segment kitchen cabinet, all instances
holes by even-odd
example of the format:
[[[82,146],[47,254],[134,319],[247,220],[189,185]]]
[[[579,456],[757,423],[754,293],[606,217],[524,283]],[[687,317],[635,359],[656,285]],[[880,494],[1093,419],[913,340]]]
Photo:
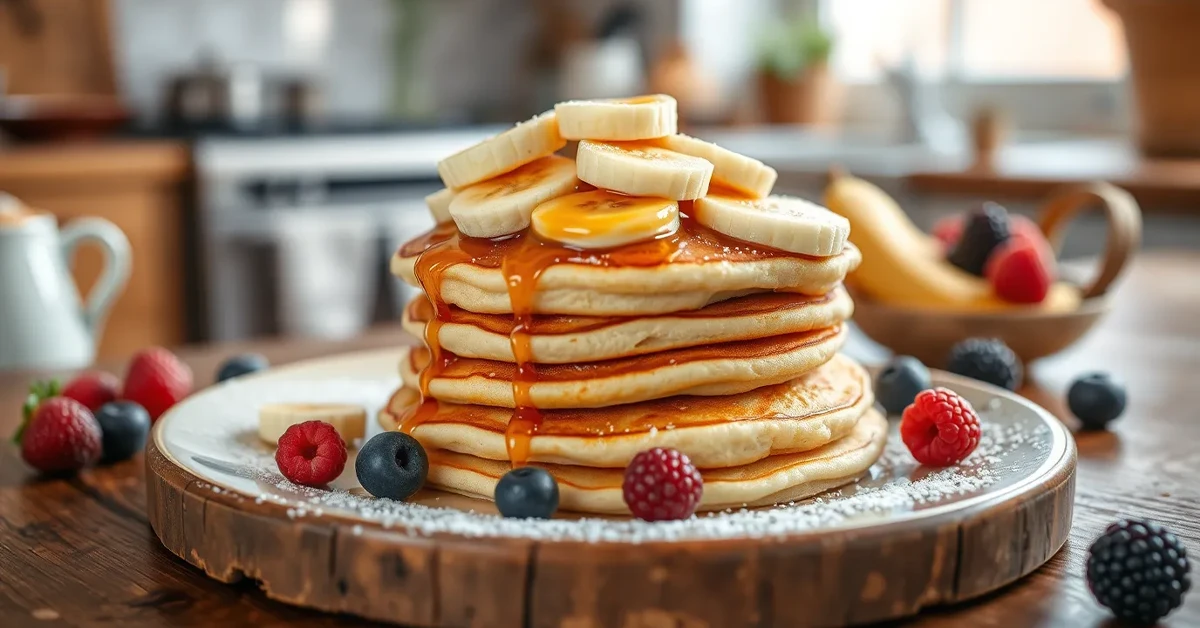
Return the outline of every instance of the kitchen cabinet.
[[[185,303],[187,285],[185,265],[186,193],[190,176],[190,152],[184,143],[154,141],[0,148],[0,189],[14,195],[30,207],[53,213],[63,225],[78,217],[93,216],[108,219],[124,231],[132,246],[133,270],[127,287],[113,308],[99,346],[100,358],[125,356],[148,344],[174,346],[187,340],[188,315]],[[97,278],[102,262],[100,251],[84,245],[70,266],[82,293],[86,295]]]

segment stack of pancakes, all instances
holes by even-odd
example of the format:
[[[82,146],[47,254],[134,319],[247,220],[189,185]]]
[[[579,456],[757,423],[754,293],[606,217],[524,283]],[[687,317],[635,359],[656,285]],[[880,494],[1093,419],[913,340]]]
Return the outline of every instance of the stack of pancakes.
[[[401,247],[392,260],[392,273],[424,291],[404,312],[404,326],[426,344],[406,351],[400,367],[403,384],[380,417],[385,427],[410,432],[430,453],[429,485],[445,490],[490,500],[497,480],[515,465],[544,466],[558,481],[562,508],[587,513],[628,514],[621,490],[624,468],[638,452],[657,447],[676,448],[689,456],[705,478],[700,511],[759,506],[799,500],[858,479],[881,455],[887,432],[886,420],[875,410],[869,376],[861,366],[840,354],[853,304],[840,282],[860,261],[858,250],[848,244],[829,256],[798,255],[741,241],[702,226],[689,216],[692,201],[680,201],[681,225],[672,236],[606,250],[581,250],[550,242],[526,230],[498,239],[469,238],[450,221]]]

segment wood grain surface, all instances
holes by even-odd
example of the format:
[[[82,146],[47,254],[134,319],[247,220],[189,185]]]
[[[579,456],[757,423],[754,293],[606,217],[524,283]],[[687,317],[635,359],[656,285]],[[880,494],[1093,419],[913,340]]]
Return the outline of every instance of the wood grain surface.
[[[857,624],[912,615],[924,608],[967,600],[995,591],[1040,567],[1063,546],[1070,530],[1075,483],[1076,453],[1071,446],[1052,459],[1049,470],[1007,499],[925,518],[863,529],[801,533],[782,538],[642,543],[591,543],[467,537],[452,535],[408,536],[380,525],[326,514],[319,520],[296,520],[289,507],[221,490],[171,461],[152,441],[145,456],[150,524],[169,550],[223,583],[253,577],[270,598],[319,610],[344,612],[381,621],[426,626],[605,626],[706,625],[727,628],[778,625],[801,627]],[[697,595],[696,591],[720,591],[721,595]]]
[[[1090,599],[1081,574],[1087,547],[1111,520],[1125,516],[1151,517],[1168,525],[1195,551],[1200,550],[1200,485],[1194,480],[1200,472],[1200,388],[1194,383],[1200,364],[1200,254],[1144,254],[1116,290],[1114,312],[1069,353],[1033,365],[1034,384],[1022,391],[1060,416],[1068,416],[1060,398],[1072,379],[1084,370],[1103,368],[1126,380],[1130,393],[1130,408],[1111,433],[1080,434],[1074,523],[1067,545],[1048,564],[1022,580],[981,600],[926,613],[905,625],[934,626],[1108,626],[1108,615]],[[14,448],[0,448],[0,626],[159,626],[166,625],[363,626],[359,618],[300,610],[268,599],[249,577],[233,584],[221,584],[172,554],[155,537],[146,508],[145,460],[140,458],[110,467],[90,470],[72,478],[42,479],[22,464]],[[181,352],[204,383],[224,356],[246,350],[265,351],[275,363],[406,341],[398,328],[386,328],[348,343],[280,342],[205,347]],[[451,548],[440,557],[441,577],[463,585],[429,600],[430,609],[392,609],[398,614],[433,612],[433,604],[452,602],[451,595],[474,598],[471,587],[479,582]],[[819,612],[823,592],[816,589],[773,591],[779,614],[758,616],[758,625],[787,625],[792,613]],[[347,589],[383,578],[402,579],[410,557],[396,561],[390,572],[351,562],[318,566],[347,574]],[[0,407],[13,409],[0,414],[0,432],[9,433],[16,422],[22,390],[32,374],[0,375]],[[716,607],[747,599],[743,593],[706,590],[704,573],[694,573],[672,590],[672,595],[704,596]],[[1200,595],[1193,595],[1165,626],[1200,626]],[[332,540],[302,528],[293,531],[314,547]],[[638,617],[638,626],[674,626],[670,617]],[[770,569],[794,569],[802,557],[776,563]],[[521,568],[500,551],[496,563]],[[295,555],[296,572],[314,568]],[[215,526],[223,514],[217,509],[209,513]],[[486,612],[498,617],[512,610],[498,608]],[[389,599],[378,599],[386,613]],[[855,559],[849,547],[845,560]]]

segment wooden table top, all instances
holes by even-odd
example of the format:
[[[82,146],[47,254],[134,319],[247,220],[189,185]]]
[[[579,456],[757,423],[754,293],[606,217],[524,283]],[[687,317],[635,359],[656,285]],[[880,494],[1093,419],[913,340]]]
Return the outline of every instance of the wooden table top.
[[[1200,552],[1200,386],[1200,253],[1155,253],[1139,258],[1117,292],[1114,311],[1090,336],[1068,352],[1033,365],[1034,384],[1022,391],[1060,416],[1067,416],[1061,397],[1072,379],[1085,370],[1106,369],[1127,382],[1129,409],[1111,432],[1078,434],[1079,460],[1074,527],[1066,547],[1040,570],[995,595],[957,607],[927,612],[907,626],[1105,626],[1109,615],[1091,599],[1081,575],[1088,545],[1113,519],[1146,516],[1170,526],[1197,556]],[[0,626],[161,626],[165,625],[360,626],[360,620],[300,610],[269,600],[250,582],[224,586],[164,550],[147,523],[142,459],[91,470],[69,479],[41,479],[23,464],[13,446],[0,446]],[[180,352],[205,385],[224,356],[245,351],[262,351],[275,363],[406,342],[401,330],[391,326],[344,343],[280,341],[201,347]],[[19,409],[30,374],[0,374],[0,434],[10,434],[19,420]],[[1187,603],[1164,623],[1171,626],[1200,626],[1200,593],[1193,592]]]

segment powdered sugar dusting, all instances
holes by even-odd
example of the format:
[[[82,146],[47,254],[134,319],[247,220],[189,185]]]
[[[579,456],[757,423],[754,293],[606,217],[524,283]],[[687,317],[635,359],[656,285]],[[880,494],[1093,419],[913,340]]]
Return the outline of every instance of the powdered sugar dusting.
[[[310,401],[344,401],[355,399],[372,410],[380,408],[395,385],[394,381],[327,380],[307,385],[281,381],[277,390],[261,382],[253,387],[253,398],[239,398],[240,390],[209,396],[213,406],[199,408],[196,413],[213,419],[180,425],[167,440],[182,443],[171,452],[178,459],[214,458],[227,467],[214,475],[214,465],[187,465],[196,473],[234,488],[257,503],[278,503],[292,519],[311,519],[333,514],[360,520],[352,534],[361,534],[374,523],[394,533],[414,535],[452,534],[470,537],[515,537],[542,540],[639,543],[676,540],[782,536],[825,528],[888,522],[967,500],[983,498],[1019,483],[1046,463],[1054,440],[1050,429],[1038,416],[1016,402],[968,390],[960,391],[980,409],[984,424],[980,446],[961,464],[944,470],[921,467],[915,463],[898,437],[895,422],[883,456],[859,483],[802,502],[769,508],[703,514],[684,521],[650,523],[619,518],[565,518],[543,521],[505,519],[492,513],[373,498],[355,485],[352,464],[332,491],[296,486],[278,474],[269,448],[244,434],[254,426],[254,409],[258,404],[301,396]]]

